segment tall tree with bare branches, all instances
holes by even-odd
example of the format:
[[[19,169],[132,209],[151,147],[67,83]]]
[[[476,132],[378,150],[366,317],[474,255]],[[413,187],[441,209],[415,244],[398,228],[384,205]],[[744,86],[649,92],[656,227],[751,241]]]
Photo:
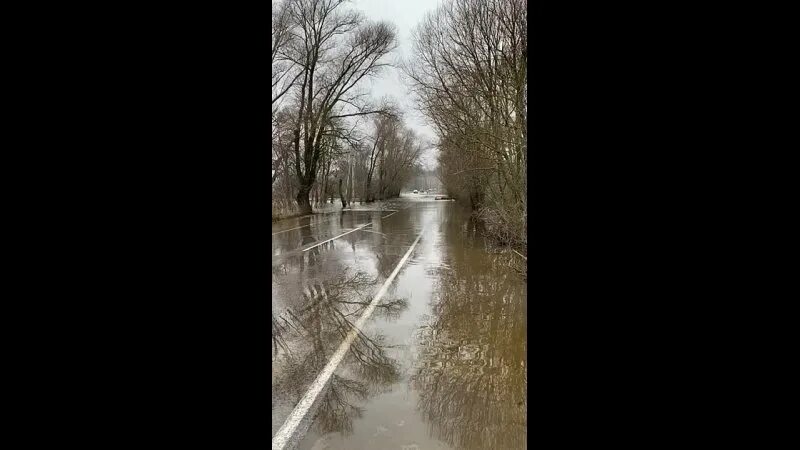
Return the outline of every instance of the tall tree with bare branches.
[[[512,244],[525,244],[527,240],[526,230],[527,107],[525,96],[527,85],[527,9],[524,0],[446,0],[441,6],[422,21],[414,35],[414,57],[406,65],[404,70],[421,110],[433,122],[439,138],[439,160],[445,186],[455,195],[468,200],[498,238]]]
[[[293,130],[294,173],[298,182],[297,203],[301,214],[307,214],[312,212],[309,195],[317,177],[323,150],[324,136],[332,130],[336,119],[355,118],[387,112],[389,108],[373,104],[368,95],[357,88],[364,78],[377,74],[381,68],[387,65],[382,58],[394,49],[396,42],[395,31],[391,25],[383,22],[369,22],[358,12],[347,8],[342,0],[285,0],[286,16],[290,29],[286,46],[277,50],[277,56],[297,68],[297,81],[288,91],[297,107]]]

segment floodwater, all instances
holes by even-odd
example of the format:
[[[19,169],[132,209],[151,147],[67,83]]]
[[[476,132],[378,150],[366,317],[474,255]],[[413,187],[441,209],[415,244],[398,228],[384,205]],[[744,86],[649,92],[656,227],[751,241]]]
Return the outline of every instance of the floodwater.
[[[294,410],[305,411],[297,425],[282,430],[288,447],[309,450],[343,449],[526,449],[526,283],[510,266],[519,265],[518,256],[492,247],[483,239],[467,211],[451,201],[435,201],[433,196],[410,195],[382,205],[383,211],[349,211],[288,220],[273,224],[272,265],[272,441]],[[356,334],[331,376],[314,383],[350,333]],[[417,243],[374,308],[368,306],[419,236]],[[319,385],[310,407],[299,400]],[[366,313],[368,318],[358,329],[355,323]]]

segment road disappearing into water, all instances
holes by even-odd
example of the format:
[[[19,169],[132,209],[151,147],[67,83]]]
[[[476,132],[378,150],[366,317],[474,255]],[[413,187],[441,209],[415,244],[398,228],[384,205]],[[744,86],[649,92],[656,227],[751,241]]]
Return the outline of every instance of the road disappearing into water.
[[[272,448],[327,449],[526,449],[526,283],[510,266],[519,263],[519,256],[487,243],[465,209],[450,201],[438,201],[432,196],[410,194],[374,207],[357,205],[355,210],[284,220],[272,225]]]

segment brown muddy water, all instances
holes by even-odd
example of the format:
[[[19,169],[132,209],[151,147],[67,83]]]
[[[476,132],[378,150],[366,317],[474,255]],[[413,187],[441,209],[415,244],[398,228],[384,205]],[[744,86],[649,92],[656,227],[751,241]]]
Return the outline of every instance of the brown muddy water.
[[[438,201],[426,196],[408,196],[382,206],[397,211],[355,211],[283,221],[273,225],[272,264],[272,421],[273,449],[278,441],[286,443],[280,448],[321,449],[522,449],[526,447],[526,288],[524,280],[510,267],[519,264],[519,256],[493,247],[480,236],[467,211],[453,202]],[[401,262],[399,271],[372,308],[370,303]],[[329,364],[339,350],[345,353],[335,368]],[[318,378],[326,366],[334,368],[329,377]],[[341,347],[350,332],[353,336],[350,345]],[[366,313],[368,318],[356,329],[356,324]],[[401,261],[416,242],[408,258]]]

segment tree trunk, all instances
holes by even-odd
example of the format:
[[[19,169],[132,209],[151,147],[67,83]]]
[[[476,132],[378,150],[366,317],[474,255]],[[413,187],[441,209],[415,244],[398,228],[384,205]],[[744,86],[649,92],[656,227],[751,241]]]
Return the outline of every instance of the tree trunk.
[[[353,205],[353,171],[352,156],[350,159],[348,175],[347,198],[349,204]]]
[[[346,202],[342,188],[343,179],[339,177],[339,193],[343,209],[347,207],[347,202]]]
[[[300,214],[306,215],[312,213],[312,209],[309,198],[310,188],[309,186],[301,186],[297,194],[296,198],[299,209]]]
[[[366,183],[364,192],[365,192],[366,203],[370,203],[374,201],[374,196],[372,192],[371,185],[371,174],[368,174],[368,177]]]
[[[378,191],[379,191],[378,198],[380,201],[384,200],[383,195],[384,189],[385,191],[384,178],[383,163],[383,159],[381,159],[381,167],[379,170]]]
[[[322,203],[326,203],[326,199],[328,186],[327,187],[328,175],[328,167],[324,167],[323,170],[323,178],[321,188],[321,201]]]

